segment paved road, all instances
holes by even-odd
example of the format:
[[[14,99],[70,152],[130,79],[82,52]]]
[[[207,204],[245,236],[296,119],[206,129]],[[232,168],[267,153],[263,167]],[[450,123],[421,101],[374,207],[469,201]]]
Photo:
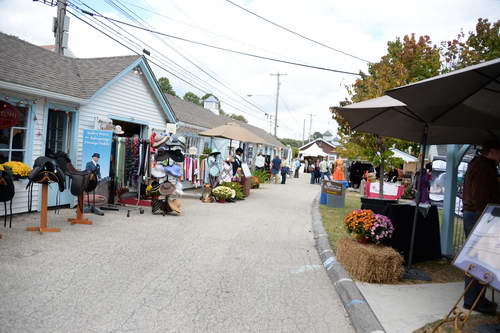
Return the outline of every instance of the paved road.
[[[185,200],[183,216],[153,216],[148,213],[125,218],[125,213],[109,213],[104,217],[93,216],[93,226],[69,226],[64,221],[73,211],[66,210],[59,215],[50,214],[51,225],[63,227],[61,232],[41,235],[24,231],[24,227],[33,223],[34,215],[15,218],[13,229],[4,233],[4,239],[0,240],[0,332],[292,332],[353,332],[341,303],[319,261],[311,231],[310,204],[320,187],[307,184],[306,176],[299,180],[292,179],[287,185],[267,185],[262,189],[254,191],[247,200],[233,204],[204,204],[195,199]]]

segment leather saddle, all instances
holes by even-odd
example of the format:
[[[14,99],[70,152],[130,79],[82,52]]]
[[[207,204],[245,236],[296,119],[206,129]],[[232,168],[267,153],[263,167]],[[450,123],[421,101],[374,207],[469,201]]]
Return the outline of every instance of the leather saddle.
[[[94,172],[77,170],[72,164],[71,160],[66,153],[62,152],[58,152],[53,155],[59,167],[63,170],[66,175],[70,177],[71,181],[70,191],[74,196],[78,196],[86,192],[88,193],[94,191],[98,184],[97,176]]]
[[[65,176],[63,170],[59,167],[54,159],[44,156],[39,156],[35,161],[31,172],[28,177],[29,181],[26,187],[28,189],[32,183],[39,183],[43,184],[52,183],[58,183],[59,192],[63,192],[65,188]]]
[[[7,202],[10,201],[10,220],[9,227],[13,226],[12,225],[12,200],[15,194],[15,188],[11,173],[7,170],[2,170],[4,171],[0,171],[0,202],[4,202],[4,227],[6,227],[7,221]]]

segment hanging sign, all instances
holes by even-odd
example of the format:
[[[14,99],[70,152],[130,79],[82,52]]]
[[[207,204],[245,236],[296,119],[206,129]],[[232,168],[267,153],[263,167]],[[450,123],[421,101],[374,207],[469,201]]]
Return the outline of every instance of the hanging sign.
[[[94,164],[94,162],[99,165],[100,173],[100,178],[109,177],[111,157],[111,152],[113,132],[104,130],[92,130],[84,129],[83,134],[83,165],[86,170],[89,166],[91,169]]]
[[[20,117],[20,113],[18,109],[7,102],[1,101],[0,104],[0,129],[1,129],[9,128],[14,126],[19,123]]]
[[[488,205],[466,241],[462,249],[452,264],[465,271],[484,283],[488,284],[493,288],[500,292],[500,206],[496,205]]]

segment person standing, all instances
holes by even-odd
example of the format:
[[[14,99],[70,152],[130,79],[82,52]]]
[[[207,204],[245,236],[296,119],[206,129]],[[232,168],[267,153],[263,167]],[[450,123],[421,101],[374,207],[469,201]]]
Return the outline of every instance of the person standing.
[[[257,155],[255,163],[256,169],[257,170],[264,170],[265,166],[265,159],[263,155],[259,151],[258,157]]]
[[[289,171],[288,162],[286,159],[283,159],[281,165],[281,178],[282,176],[281,184],[285,184],[286,183],[286,179]]]
[[[294,178],[299,178],[299,173],[301,165],[300,159],[298,158],[297,158],[294,163],[294,169],[295,167],[294,174]]]
[[[233,170],[233,176],[235,176],[236,175],[239,168],[241,168],[242,164],[242,159],[243,149],[241,148],[237,148],[235,152],[234,161],[232,162]]]
[[[96,174],[97,180],[101,180],[100,166],[98,162],[100,158],[100,154],[98,153],[94,153],[91,158],[92,158],[91,161],[87,162],[86,165],[85,171],[91,172]]]
[[[327,178],[327,179],[331,181],[331,180],[328,163],[326,159],[327,158],[323,158],[319,164],[320,172],[321,176],[321,180],[323,180],[326,176]]]
[[[273,159],[271,163],[271,169],[272,177],[274,178],[275,184],[278,184],[279,179],[279,175],[281,167],[281,164],[282,162],[278,155],[276,155]]]
[[[498,178],[497,165],[500,161],[500,142],[494,141],[488,142],[482,146],[481,154],[477,156],[470,162],[464,178],[463,201],[464,212],[463,213],[463,225],[465,236],[468,237],[480,217],[482,212],[489,203],[500,204],[500,184]],[[477,281],[470,278],[465,278],[465,287],[472,281],[473,282],[469,290],[464,294],[464,308],[470,309],[481,291],[482,287]],[[476,307],[475,311],[490,315],[496,315],[497,304],[486,299],[483,294]]]

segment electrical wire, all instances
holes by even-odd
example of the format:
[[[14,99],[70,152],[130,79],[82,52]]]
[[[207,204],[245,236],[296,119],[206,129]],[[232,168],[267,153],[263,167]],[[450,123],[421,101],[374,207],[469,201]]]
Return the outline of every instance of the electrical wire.
[[[209,77],[227,89],[247,103],[253,107],[266,114],[267,112],[263,110],[253,103],[234,90],[228,85],[223,82],[214,75],[212,75],[206,71],[203,67],[200,66],[173,47],[167,43],[162,38],[155,34],[154,36],[171,48],[175,52],[183,58],[201,71]],[[114,4],[116,8],[126,15],[131,19],[139,24],[143,27],[146,27],[147,23],[141,17],[134,13],[124,5],[120,0],[115,0],[119,3],[127,10],[134,15],[140,20],[146,24],[142,23],[125,12],[120,6],[115,4],[113,0],[106,0],[106,2]],[[155,28],[153,27],[149,25],[150,28]]]
[[[103,24],[106,28],[112,30],[116,34],[118,34],[121,38],[125,38],[129,42],[133,43],[141,49],[143,47],[139,45],[115,30],[104,23],[96,19],[94,16],[89,17],[95,22],[101,25],[102,28]],[[187,72],[192,76],[210,86],[217,91],[220,90],[208,83],[182,67],[163,55],[164,59],[165,58],[169,61],[183,70]],[[235,106],[232,102],[230,103],[225,100],[226,104],[243,113],[251,116],[265,122],[266,120],[248,112],[243,110],[239,107]],[[190,83],[186,80],[182,80],[194,87],[198,90],[206,94],[208,90],[206,88],[200,88],[200,86],[196,86]],[[158,63],[151,61],[151,55],[149,55],[149,60],[154,64],[165,70],[166,69],[158,64]],[[81,1],[76,0],[81,3],[90,9],[96,12],[97,11]],[[220,91],[224,96],[227,95],[227,99],[234,100],[231,97],[221,91]],[[149,50],[150,49],[155,50],[143,42]],[[122,31],[129,33],[122,28],[118,26]],[[178,73],[175,77],[179,78],[179,75],[183,75]],[[172,69],[169,73],[174,74],[172,71],[176,71]],[[160,55],[162,54],[158,51],[154,51]],[[237,105],[240,102],[234,101]],[[73,2],[72,7],[76,5]],[[139,38],[132,36],[137,39]],[[162,62],[159,59],[158,61]],[[115,25],[115,23],[111,22]]]
[[[227,2],[241,9],[246,12],[263,20],[288,32],[307,40],[316,44],[345,55],[362,61],[368,63],[372,63],[367,60],[351,54],[335,48],[301,34],[283,26],[272,21],[247,9],[238,4],[237,4],[230,0],[224,0]]]
[[[280,59],[257,55],[246,52],[234,50],[222,47],[204,43],[173,35],[135,25],[130,23],[115,19],[107,16],[94,14],[83,9],[79,10],[84,14],[92,16],[97,16],[105,19],[111,21],[131,27],[137,29],[160,35],[170,38],[180,40],[185,42],[194,44],[231,53],[236,54],[247,56],[275,62],[283,63],[291,65],[314,69],[356,76],[360,76],[362,74],[357,73],[323,67],[288,61]]]

